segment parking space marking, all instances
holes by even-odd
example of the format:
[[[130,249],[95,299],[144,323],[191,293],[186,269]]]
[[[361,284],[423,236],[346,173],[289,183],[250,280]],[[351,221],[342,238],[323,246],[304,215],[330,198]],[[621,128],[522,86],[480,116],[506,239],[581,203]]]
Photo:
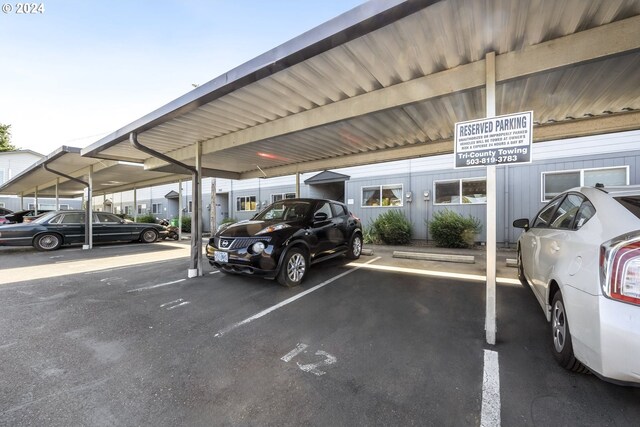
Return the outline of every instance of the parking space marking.
[[[214,335],[214,337],[220,337],[241,326],[245,325],[270,313],[288,304],[337,280],[361,268],[366,265],[381,259],[377,257],[365,263],[351,263],[347,265],[354,267],[311,288],[285,300],[258,313],[240,322],[231,325],[221,330]]]
[[[323,356],[324,359],[315,363],[301,364],[300,362],[296,362],[299,369],[305,372],[312,373],[317,376],[321,376],[327,373],[317,368],[321,366],[328,366],[336,363],[337,359],[336,357],[322,350],[315,351],[315,356]],[[280,359],[287,363],[304,351],[309,345],[302,343],[298,343],[296,347]]]
[[[186,305],[191,303],[189,301],[185,301],[181,298],[178,299],[170,302],[164,303],[160,305],[160,308],[165,308],[166,306],[166,310],[172,310],[178,307]]]
[[[368,269],[383,271],[396,272],[436,277],[449,278],[475,281],[486,282],[486,276],[467,274],[446,272],[400,267],[389,266],[385,265],[364,265],[361,267]],[[498,277],[496,279],[496,283],[520,285],[520,282],[516,279]],[[358,264],[351,263],[347,265],[356,265]]]
[[[160,287],[166,286],[185,281],[188,279],[180,279],[174,281],[158,284],[145,287],[128,290],[127,293],[138,292],[145,290],[154,289]]]
[[[130,254],[123,256],[117,256],[103,257],[96,259],[84,259],[55,263],[44,268],[40,265],[24,267],[8,268],[4,268],[0,277],[0,284],[5,284],[44,279],[88,272],[93,271],[110,269],[114,267],[118,267],[148,264],[171,260],[179,258],[187,257],[189,253],[189,248],[178,244],[179,248],[157,252],[149,252]]]
[[[500,426],[500,395],[499,372],[498,352],[490,350],[484,350],[484,360],[483,379],[482,396],[481,427],[493,427]]]
[[[214,270],[216,271],[209,272],[209,276],[210,275],[214,274],[219,273],[219,270]]]
[[[308,347],[308,345],[303,343],[298,343],[296,347],[280,359],[286,362],[288,362],[303,351]]]

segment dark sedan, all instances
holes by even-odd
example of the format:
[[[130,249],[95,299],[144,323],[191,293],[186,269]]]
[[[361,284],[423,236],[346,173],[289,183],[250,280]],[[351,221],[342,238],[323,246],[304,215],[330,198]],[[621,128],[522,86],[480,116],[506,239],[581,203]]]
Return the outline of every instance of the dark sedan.
[[[76,244],[85,242],[85,211],[53,211],[45,214],[29,223],[3,225],[0,229],[0,246],[34,246],[37,250],[48,251],[55,250],[65,244]],[[147,243],[155,242],[161,236],[167,233],[164,227],[156,224],[138,223],[126,223],[114,214],[102,212],[93,212],[93,242],[97,243],[121,241],[141,241]]]
[[[223,272],[256,275],[272,279],[276,278],[283,285],[290,287],[298,285],[303,279],[309,266],[318,262],[343,255],[350,259],[358,259],[362,249],[362,229],[360,220],[349,212],[347,206],[339,202],[321,199],[287,199],[271,204],[251,220],[243,221],[221,227],[210,240],[207,246],[207,256],[211,264]]]

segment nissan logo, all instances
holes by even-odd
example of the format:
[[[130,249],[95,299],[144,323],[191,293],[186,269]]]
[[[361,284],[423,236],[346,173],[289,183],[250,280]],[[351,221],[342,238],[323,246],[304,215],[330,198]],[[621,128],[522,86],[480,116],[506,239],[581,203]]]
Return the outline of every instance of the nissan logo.
[[[221,247],[226,248],[229,246],[229,240],[222,239],[220,242],[221,246]]]

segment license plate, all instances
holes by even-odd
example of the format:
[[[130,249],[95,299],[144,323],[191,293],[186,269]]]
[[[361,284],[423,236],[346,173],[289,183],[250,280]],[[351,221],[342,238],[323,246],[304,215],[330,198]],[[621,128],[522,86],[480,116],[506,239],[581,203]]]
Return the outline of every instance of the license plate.
[[[214,251],[214,260],[217,262],[227,263],[228,261],[228,253],[226,252],[218,251]]]

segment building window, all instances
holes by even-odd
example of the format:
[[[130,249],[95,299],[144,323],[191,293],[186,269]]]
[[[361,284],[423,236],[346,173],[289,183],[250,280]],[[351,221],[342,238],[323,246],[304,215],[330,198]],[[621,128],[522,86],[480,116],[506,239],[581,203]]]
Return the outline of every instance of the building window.
[[[147,205],[145,204],[138,204],[137,209],[137,211],[138,215],[147,213]]]
[[[255,211],[256,209],[256,196],[246,196],[244,197],[237,197],[237,204],[236,209],[238,212],[245,211]]]
[[[271,201],[272,203],[275,202],[285,199],[293,199],[297,196],[296,195],[295,193],[283,193],[281,194],[272,194],[271,197]]]
[[[608,186],[623,185],[628,185],[629,181],[629,169],[627,165],[620,167],[596,168],[542,173],[542,196],[541,201],[546,202],[561,193],[572,188],[582,186],[594,186],[598,183]]]
[[[59,210],[68,210],[70,209],[68,204],[60,204],[59,206]]]
[[[190,213],[192,212],[193,204],[191,200],[188,203],[188,212]]]
[[[434,188],[435,200],[434,204],[486,204],[486,178],[474,178],[472,179],[462,179],[446,181],[438,181],[434,182]]]
[[[5,203],[4,202],[0,202],[0,208],[5,208]]]
[[[153,203],[152,206],[152,213],[154,214],[158,214],[162,213],[162,204],[160,203]]]
[[[362,202],[361,207],[403,207],[403,188],[402,184],[396,184],[394,185],[386,185],[363,187],[361,189]]]

